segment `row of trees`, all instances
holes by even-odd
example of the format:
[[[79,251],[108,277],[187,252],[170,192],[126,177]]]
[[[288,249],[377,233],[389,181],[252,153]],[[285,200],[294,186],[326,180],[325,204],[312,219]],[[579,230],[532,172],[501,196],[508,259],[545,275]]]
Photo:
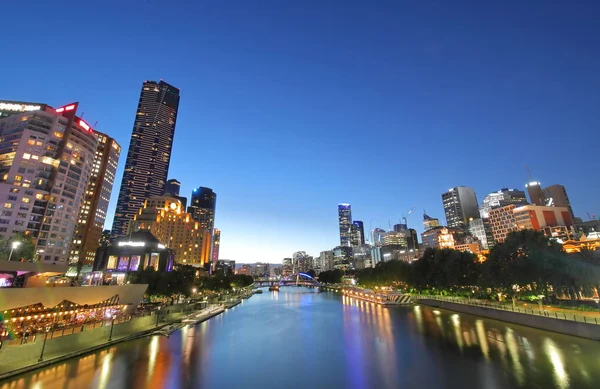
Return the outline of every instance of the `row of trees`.
[[[576,299],[582,296],[592,297],[595,289],[600,288],[600,258],[592,252],[584,252],[577,254],[565,254],[558,243],[549,239],[541,232],[529,229],[509,234],[505,242],[492,248],[485,262],[480,262],[474,254],[447,249],[427,249],[419,260],[411,264],[400,261],[381,262],[374,268],[362,270],[357,275],[360,284],[369,287],[389,285],[405,288],[406,290],[462,294],[470,294],[482,292],[513,298],[513,304],[519,297],[527,297],[531,299],[554,295]]]
[[[176,265],[171,272],[158,272],[151,268],[145,269],[141,271],[130,273],[129,278],[129,282],[136,284],[148,284],[147,294],[152,296],[169,297],[178,295],[181,296],[190,296],[195,288],[196,292],[206,291],[228,291],[234,289],[238,289],[252,285],[254,279],[250,276],[244,275],[225,275],[220,272],[211,277],[197,277],[197,273],[198,269],[189,265]]]

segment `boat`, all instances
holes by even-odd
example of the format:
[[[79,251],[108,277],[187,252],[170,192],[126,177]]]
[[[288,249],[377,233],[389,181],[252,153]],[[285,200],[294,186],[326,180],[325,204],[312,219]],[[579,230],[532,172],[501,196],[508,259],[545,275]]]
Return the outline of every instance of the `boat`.
[[[253,293],[257,294],[261,294],[264,292],[260,289],[257,290]]]
[[[279,291],[279,286],[277,285],[273,285],[269,287],[269,291]]]

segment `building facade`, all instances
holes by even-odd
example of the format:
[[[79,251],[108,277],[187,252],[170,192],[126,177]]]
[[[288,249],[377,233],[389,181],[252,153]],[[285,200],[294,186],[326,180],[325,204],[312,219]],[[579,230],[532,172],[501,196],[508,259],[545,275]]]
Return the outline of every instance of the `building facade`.
[[[473,236],[477,238],[481,245],[482,249],[489,249],[494,246],[494,241],[491,223],[488,218],[483,218],[471,220],[468,224],[468,232]]]
[[[139,230],[148,230],[163,244],[173,250],[176,263],[187,264],[202,267],[209,262],[208,252],[210,252],[210,248],[205,247],[204,240],[206,230],[200,227],[199,223],[193,219],[191,215],[185,211],[181,203],[177,198],[170,196],[153,196],[146,200],[143,206],[130,224],[130,233]]]
[[[351,246],[353,232],[352,224],[351,205],[349,204],[342,203],[338,205],[339,232],[340,240],[340,246],[347,247]]]
[[[361,221],[356,220],[352,222],[353,237],[352,238],[352,246],[358,246],[363,245],[365,244],[364,227],[364,223]]]
[[[70,263],[78,262],[84,265],[92,265],[102,237],[104,225],[115,179],[121,147],[114,139],[105,134],[95,131],[98,143],[95,155],[91,174],[84,197],[83,203],[80,209],[71,250]]]
[[[120,188],[116,210],[112,228],[112,238],[126,235],[128,228],[128,224],[143,206],[146,199],[164,194],[165,186],[170,163],[174,135],[180,97],[179,89],[165,82],[145,81],[142,86],[131,138]]]
[[[503,207],[510,204],[520,205],[524,205],[528,204],[526,196],[524,191],[519,190],[515,189],[504,188],[496,192],[491,193],[485,197],[482,203],[480,210],[480,218],[489,218],[489,211],[496,208]]]
[[[8,239],[15,233],[22,232],[32,236],[35,243],[36,259],[44,261],[65,262],[69,261],[77,221],[92,171],[98,144],[98,140],[89,124],[76,115],[78,102],[54,109],[44,104],[43,110],[28,110],[0,119],[0,204],[2,208],[0,215],[0,236]]]
[[[468,187],[460,186],[450,189],[449,191],[442,194],[442,199],[448,227],[455,228],[459,228],[465,230],[468,222],[471,218],[475,219],[480,217],[477,199],[474,190]]]
[[[334,268],[334,252],[331,250],[326,250],[328,251],[324,251],[320,252],[319,260],[320,264],[320,270],[321,272],[333,270]]]
[[[525,185],[528,192],[530,203],[534,205],[544,206],[546,203],[542,188],[541,183],[536,181],[532,181]]]
[[[430,217],[425,212],[423,215],[423,221],[424,231],[426,231],[432,228],[438,227],[440,226],[439,219]]]
[[[510,232],[517,231],[518,229],[514,215],[514,210],[517,206],[513,204],[510,204],[506,206],[490,210],[489,215],[489,221],[491,225],[493,237],[496,244],[502,243]]]
[[[565,207],[569,210],[572,220],[576,219],[575,218],[569,198],[565,186],[556,184],[550,186],[543,189],[543,194],[546,201],[547,205],[558,207]]]

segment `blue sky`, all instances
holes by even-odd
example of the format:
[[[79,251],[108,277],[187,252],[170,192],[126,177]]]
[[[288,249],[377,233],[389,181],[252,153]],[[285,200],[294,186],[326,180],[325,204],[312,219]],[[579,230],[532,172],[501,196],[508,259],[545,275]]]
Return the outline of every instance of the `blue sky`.
[[[169,1],[141,0],[64,3],[7,0],[3,5],[0,99],[35,101],[57,106],[78,100],[85,119],[118,140],[126,153],[142,81],[162,79],[182,89],[170,177],[180,179],[184,196],[197,186],[207,186],[218,192],[216,226],[222,230],[221,257],[244,262],[264,261],[277,262],[301,249],[315,255],[338,244],[337,203],[351,202],[355,219],[364,220],[365,228],[388,227],[415,205],[409,224],[421,231],[421,211],[444,220],[441,193],[456,185],[473,186],[480,202],[486,194],[504,187],[523,188],[528,179],[526,168],[544,185],[565,184],[576,215],[600,214],[598,150],[600,143],[600,57],[597,39],[600,29],[596,19],[600,6],[594,2],[509,1],[505,2],[417,1]],[[106,226],[110,226],[124,161],[123,155]]]

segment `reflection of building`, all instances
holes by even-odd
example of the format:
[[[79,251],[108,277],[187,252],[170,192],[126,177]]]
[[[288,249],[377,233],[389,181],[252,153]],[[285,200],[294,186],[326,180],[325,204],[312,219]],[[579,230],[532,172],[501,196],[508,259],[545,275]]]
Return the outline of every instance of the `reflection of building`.
[[[94,160],[97,150],[98,140],[91,127],[84,121],[75,115],[78,107],[78,102],[55,109],[45,106],[40,110],[22,112],[0,119],[0,203],[3,207],[0,216],[0,236],[7,239],[17,232],[23,232],[32,236],[36,244],[36,252],[40,260],[49,261],[68,261],[71,252],[72,240],[90,177],[95,169]]]
[[[179,102],[179,89],[165,82],[145,81],[142,86],[127,156],[112,228],[112,238],[126,235],[128,224],[143,206],[145,200],[151,196],[163,196],[169,168]]]
[[[234,274],[236,266],[234,260],[227,260],[221,259],[217,261],[216,260],[215,268],[215,272],[221,272],[225,275],[230,275]]]
[[[210,243],[207,231],[199,226],[198,222],[193,220],[190,214],[186,213],[181,203],[177,198],[170,196],[154,196],[146,200],[143,206],[130,224],[131,231],[144,230],[149,230],[160,242],[174,250],[176,262],[199,266],[203,266],[209,261]]]
[[[325,271],[329,271],[334,269],[334,255],[333,251],[329,250],[327,251],[322,251],[320,254],[320,270],[321,272]]]
[[[116,239],[110,246],[98,248],[93,266],[93,271],[104,271],[109,273],[119,283],[126,283],[126,275],[130,272],[153,268],[157,271],[171,271],[173,266],[173,252],[163,244],[147,230],[140,230],[129,235]]]
[[[480,214],[481,218],[488,218],[490,210],[512,204],[517,205],[527,205],[527,199],[524,191],[513,189],[504,188],[496,192],[491,193],[485,197],[482,203],[480,210]]]
[[[543,194],[546,201],[548,205],[558,207],[566,207],[570,211],[571,219],[575,219],[574,215],[569,198],[567,194],[566,189],[563,185],[552,185],[543,189]]]
[[[116,171],[121,149],[120,145],[113,139],[106,135],[99,132],[95,132],[98,142],[90,178],[85,194],[83,203],[79,211],[78,222],[73,239],[70,262],[78,262],[91,265],[94,261],[96,250],[101,239],[109,203],[115,178]]]
[[[449,191],[442,194],[442,198],[447,222],[448,227],[466,229],[467,222],[471,219],[475,219],[480,217],[479,212],[477,199],[474,190],[468,187],[460,186],[450,189]]]
[[[339,231],[340,239],[340,246],[346,247],[351,245],[352,235],[352,223],[351,208],[350,204],[338,204]]]
[[[426,231],[432,228],[440,226],[439,220],[437,218],[433,218],[424,213],[423,216],[423,222],[424,230]]]

